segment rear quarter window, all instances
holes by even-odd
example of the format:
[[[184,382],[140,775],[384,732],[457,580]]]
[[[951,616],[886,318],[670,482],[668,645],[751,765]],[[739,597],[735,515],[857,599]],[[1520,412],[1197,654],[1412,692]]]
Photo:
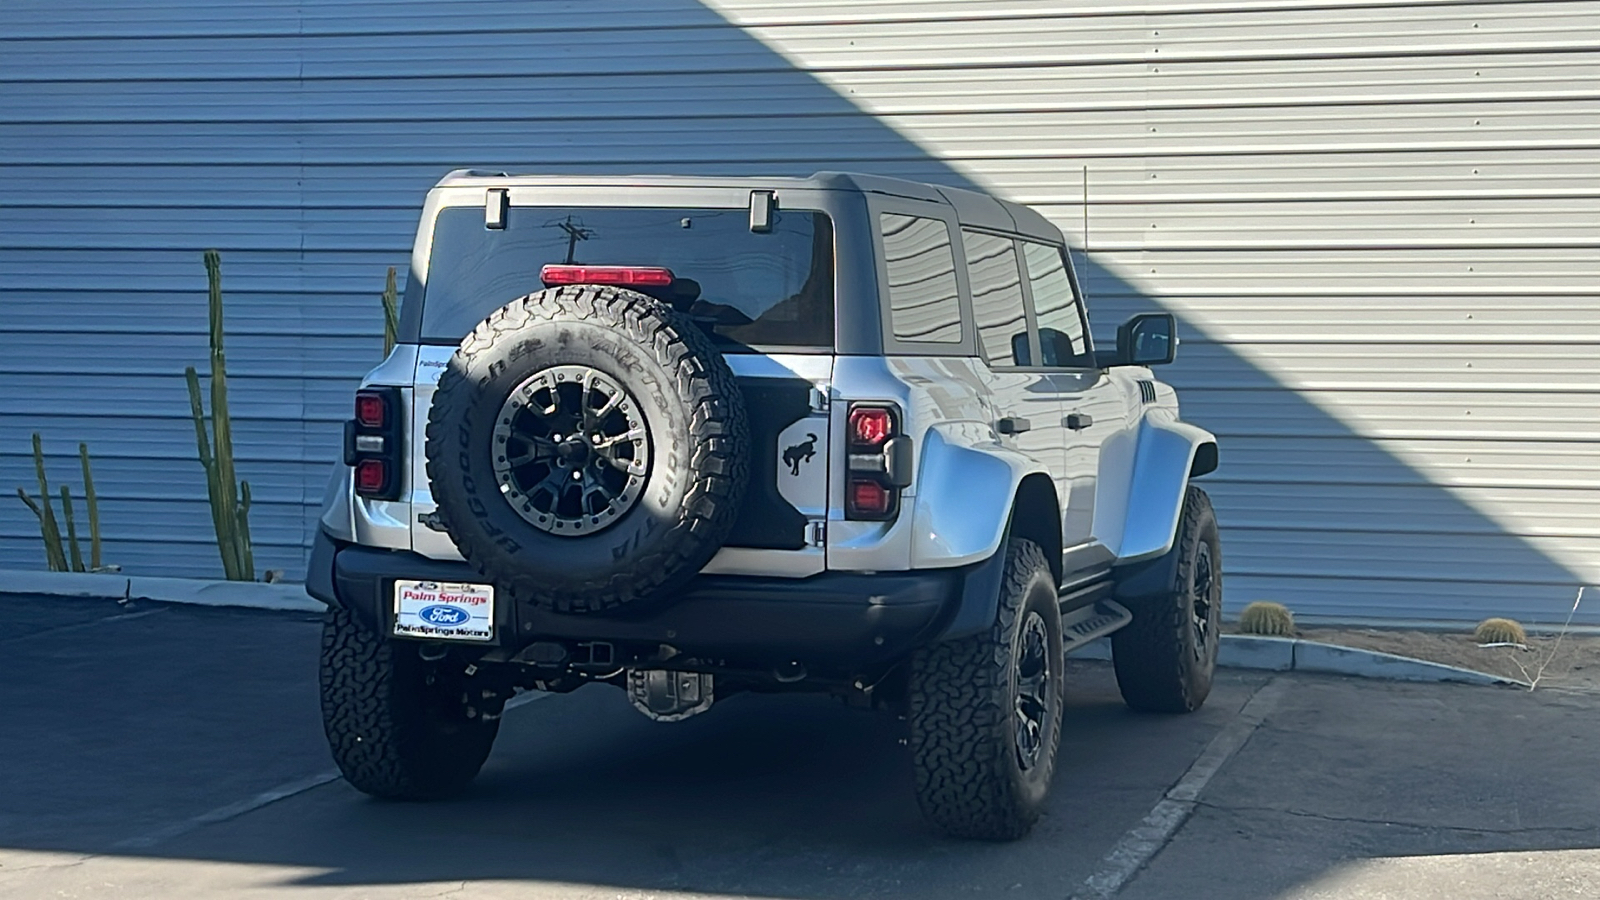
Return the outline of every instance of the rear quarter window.
[[[894,338],[900,342],[961,343],[962,335],[959,291],[955,273],[955,260],[948,227],[943,220],[892,213],[880,213],[880,223],[888,281],[891,326]]]

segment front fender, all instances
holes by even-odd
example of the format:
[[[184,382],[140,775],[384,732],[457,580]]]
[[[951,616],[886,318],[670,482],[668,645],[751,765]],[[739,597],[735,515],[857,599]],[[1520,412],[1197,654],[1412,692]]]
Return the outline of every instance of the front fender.
[[[1201,448],[1211,447],[1206,461],[1214,467],[1216,438],[1208,431],[1172,418],[1152,414],[1146,416],[1139,429],[1132,476],[1125,507],[1126,516],[1117,553],[1119,564],[1141,561],[1166,554],[1175,540],[1189,479]]]
[[[911,561],[912,568],[938,568],[965,565],[990,558],[1000,549],[1010,518],[1013,499],[1023,478],[1034,472],[1049,472],[1027,456],[995,443],[991,431],[974,423],[935,426],[925,431],[913,506]]]

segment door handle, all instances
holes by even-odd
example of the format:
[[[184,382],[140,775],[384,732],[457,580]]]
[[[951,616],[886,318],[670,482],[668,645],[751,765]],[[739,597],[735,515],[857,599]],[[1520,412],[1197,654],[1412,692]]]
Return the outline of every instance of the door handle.
[[[1065,426],[1072,430],[1082,430],[1090,427],[1093,423],[1093,417],[1087,414],[1078,412],[1074,412],[1065,417],[1064,422]]]
[[[1007,416],[997,420],[996,429],[1001,435],[1010,435],[1019,434],[1030,430],[1031,425],[1028,419],[1020,417]]]

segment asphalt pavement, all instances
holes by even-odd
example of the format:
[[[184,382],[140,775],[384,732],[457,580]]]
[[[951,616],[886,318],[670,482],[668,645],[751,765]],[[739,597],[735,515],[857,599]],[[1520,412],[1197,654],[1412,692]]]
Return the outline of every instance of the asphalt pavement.
[[[734,696],[688,722],[656,725],[635,713],[619,692],[597,686],[509,710],[496,750],[468,796],[441,804],[387,803],[367,799],[336,778],[321,735],[315,688],[319,622],[312,615],[0,595],[0,870],[0,897],[230,897],[817,898],[1093,897],[1276,900],[1411,898],[1600,898],[1600,696],[1540,690],[1388,682],[1223,670],[1208,706],[1190,717],[1137,715],[1123,708],[1105,663],[1073,663],[1059,772],[1048,815],[1029,838],[1010,845],[941,839],[919,820],[897,721],[816,697]]]

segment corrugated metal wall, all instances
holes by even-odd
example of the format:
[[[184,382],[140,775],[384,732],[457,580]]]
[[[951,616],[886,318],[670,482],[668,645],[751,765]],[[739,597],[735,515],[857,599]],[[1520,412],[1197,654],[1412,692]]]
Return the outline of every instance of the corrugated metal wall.
[[[297,569],[353,378],[379,353],[378,294],[386,265],[403,265],[420,194],[442,170],[465,164],[557,171],[800,172],[836,166],[984,186],[1037,206],[1079,236],[1084,164],[1092,205],[1090,298],[1102,332],[1130,311],[1161,305],[1184,317],[1188,343],[1170,378],[1183,387],[1187,414],[1224,436],[1223,467],[1211,480],[1227,535],[1230,601],[1282,598],[1304,614],[1395,618],[1564,617],[1577,583],[1600,578],[1600,2],[1204,2],[1068,5],[1040,0],[717,0],[709,7],[687,0],[228,3],[13,0],[0,27],[0,412],[0,487],[31,481],[26,434],[44,430],[57,477],[77,481],[66,455],[84,438],[95,449],[113,560],[141,571],[204,575],[217,570],[180,371],[205,359],[202,247],[223,249],[241,471],[257,485],[256,531],[262,564]],[[15,501],[0,516],[0,566],[39,565],[31,516]]]

